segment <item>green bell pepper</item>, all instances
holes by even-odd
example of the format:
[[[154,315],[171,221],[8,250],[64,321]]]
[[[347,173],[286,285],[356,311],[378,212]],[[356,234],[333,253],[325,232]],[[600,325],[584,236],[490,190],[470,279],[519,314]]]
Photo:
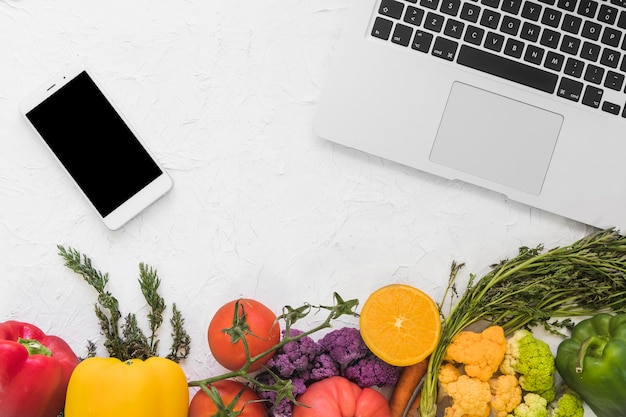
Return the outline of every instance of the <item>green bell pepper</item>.
[[[613,315],[606,313],[600,313],[590,318],[582,321],[572,329],[570,338],[563,341],[558,346],[556,358],[556,368],[566,384],[580,395],[598,417],[626,417],[626,314]]]

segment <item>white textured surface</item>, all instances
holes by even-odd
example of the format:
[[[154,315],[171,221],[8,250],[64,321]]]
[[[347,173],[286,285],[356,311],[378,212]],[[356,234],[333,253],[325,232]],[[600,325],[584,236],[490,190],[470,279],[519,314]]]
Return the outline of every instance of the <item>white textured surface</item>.
[[[169,1],[0,0],[0,320],[15,319],[33,322],[46,331],[66,338],[81,356],[88,339],[101,343],[93,306],[95,294],[81,278],[66,270],[56,250],[56,244],[70,245],[91,256],[99,269],[110,273],[110,290],[119,298],[123,312],[146,312],[137,282],[138,262],[144,262],[159,270],[164,298],[182,309],[193,339],[191,358],[183,365],[192,380],[221,371],[210,356],[204,333],[214,311],[225,301],[241,296],[257,298],[278,312],[283,304],[330,303],[333,292],[363,301],[371,291],[389,282],[404,282],[420,287],[437,299],[443,292],[451,260],[466,262],[465,273],[483,271],[493,262],[515,254],[519,246],[545,243],[547,247],[567,244],[591,231],[586,226],[509,201],[501,196],[468,185],[450,182],[326,142],[312,135],[311,124],[315,106],[349,0]],[[106,230],[18,113],[18,101],[74,57],[82,59],[95,73],[173,177],[175,188],[163,199],[116,233]],[[163,349],[168,345],[169,326],[164,325]]]

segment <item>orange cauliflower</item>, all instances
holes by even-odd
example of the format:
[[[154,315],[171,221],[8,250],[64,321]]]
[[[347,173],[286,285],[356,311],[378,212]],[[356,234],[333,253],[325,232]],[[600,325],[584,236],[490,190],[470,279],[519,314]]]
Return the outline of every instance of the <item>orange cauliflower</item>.
[[[452,401],[452,405],[446,408],[444,417],[488,417],[490,413],[490,409],[491,393],[489,383],[463,374],[452,364],[444,364],[440,369],[438,377],[442,389],[445,394],[451,397]]]
[[[469,331],[460,332],[454,339],[448,348],[443,361],[463,364],[465,372],[468,376],[477,378],[482,381],[487,382],[498,369],[500,364],[503,360],[507,347],[507,343],[502,326],[490,326],[480,333]]]
[[[501,375],[496,378],[490,379],[489,384],[491,389],[492,397],[490,405],[494,417],[506,417],[522,402],[522,391],[517,378],[513,375]]]

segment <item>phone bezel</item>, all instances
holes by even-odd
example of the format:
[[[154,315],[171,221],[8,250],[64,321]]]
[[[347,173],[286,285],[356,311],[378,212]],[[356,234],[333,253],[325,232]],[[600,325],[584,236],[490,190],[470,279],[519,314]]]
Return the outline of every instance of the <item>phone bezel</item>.
[[[69,65],[47,82],[22,99],[19,105],[19,110],[33,130],[57,162],[70,178],[92,209],[110,230],[117,230],[169,191],[173,186],[173,180],[146,146],[138,132],[121,111],[114,101],[91,71],[84,65],[80,63],[74,63]],[[54,153],[46,141],[28,119],[26,114],[60,89],[82,72],[86,72],[135,136],[141,145],[159,168],[162,174],[107,215],[103,217],[63,164]]]

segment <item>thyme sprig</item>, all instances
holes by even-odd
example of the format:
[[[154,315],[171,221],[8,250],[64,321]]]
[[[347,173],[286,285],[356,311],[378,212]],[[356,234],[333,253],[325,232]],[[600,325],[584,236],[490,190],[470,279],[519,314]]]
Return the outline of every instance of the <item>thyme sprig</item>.
[[[237,340],[241,340],[246,354],[246,361],[242,368],[204,379],[189,382],[189,387],[199,387],[212,398],[216,394],[210,384],[226,379],[239,378],[245,381],[257,390],[268,391],[273,391],[277,393],[277,403],[284,398],[288,398],[292,403],[297,403],[294,395],[292,382],[288,379],[284,379],[274,373],[272,375],[275,381],[271,386],[256,379],[255,374],[249,374],[250,367],[259,360],[289,343],[311,335],[324,329],[332,327],[332,322],[343,316],[351,316],[358,317],[356,310],[359,300],[345,300],[337,293],[333,293],[334,304],[329,306],[322,305],[314,306],[307,303],[301,306],[294,308],[288,305],[283,307],[281,315],[277,317],[276,322],[284,322],[284,336],[277,344],[265,351],[255,356],[251,356],[245,337],[246,333],[250,335],[248,325],[240,318],[245,317],[245,313],[237,314],[242,307],[236,302],[232,327],[224,330],[231,335],[238,335]],[[328,311],[328,315],[323,322],[316,326],[296,335],[291,335],[290,330],[295,323],[309,315],[314,310],[318,311],[323,310]],[[228,416],[237,415],[233,409],[235,402],[229,405],[222,405],[221,415]]]
[[[95,289],[98,295],[94,308],[102,333],[105,337],[104,345],[110,356],[125,361],[131,359],[145,359],[159,355],[159,344],[158,333],[163,321],[163,315],[166,309],[166,304],[163,297],[159,293],[159,288],[161,283],[156,270],[142,263],[139,264],[139,284],[144,298],[149,308],[147,316],[150,330],[150,335],[146,336],[138,323],[136,315],[132,313],[125,315],[123,324],[118,300],[106,289],[109,279],[108,273],[102,273],[94,267],[91,259],[74,248],[67,248],[58,244],[59,255],[64,259],[65,265],[74,272],[82,276],[87,283]],[[167,358],[177,362],[181,361],[189,355],[190,347],[190,338],[184,327],[184,319],[174,303],[170,321],[173,342]]]
[[[541,326],[556,334],[572,324],[570,317],[587,316],[602,311],[626,312],[626,238],[612,228],[593,233],[569,245],[545,251],[542,244],[534,248],[520,247],[517,257],[503,260],[492,266],[491,270],[480,279],[471,273],[466,289],[454,303],[450,301],[451,308],[446,316],[442,310],[447,297],[456,298],[456,278],[463,264],[453,263],[444,299],[439,305],[443,318],[440,341],[430,358],[428,371],[424,381],[420,411],[421,417],[434,417],[436,413],[437,389],[437,375],[447,348],[457,334],[470,325],[483,320],[502,326],[509,335],[517,329]]]

